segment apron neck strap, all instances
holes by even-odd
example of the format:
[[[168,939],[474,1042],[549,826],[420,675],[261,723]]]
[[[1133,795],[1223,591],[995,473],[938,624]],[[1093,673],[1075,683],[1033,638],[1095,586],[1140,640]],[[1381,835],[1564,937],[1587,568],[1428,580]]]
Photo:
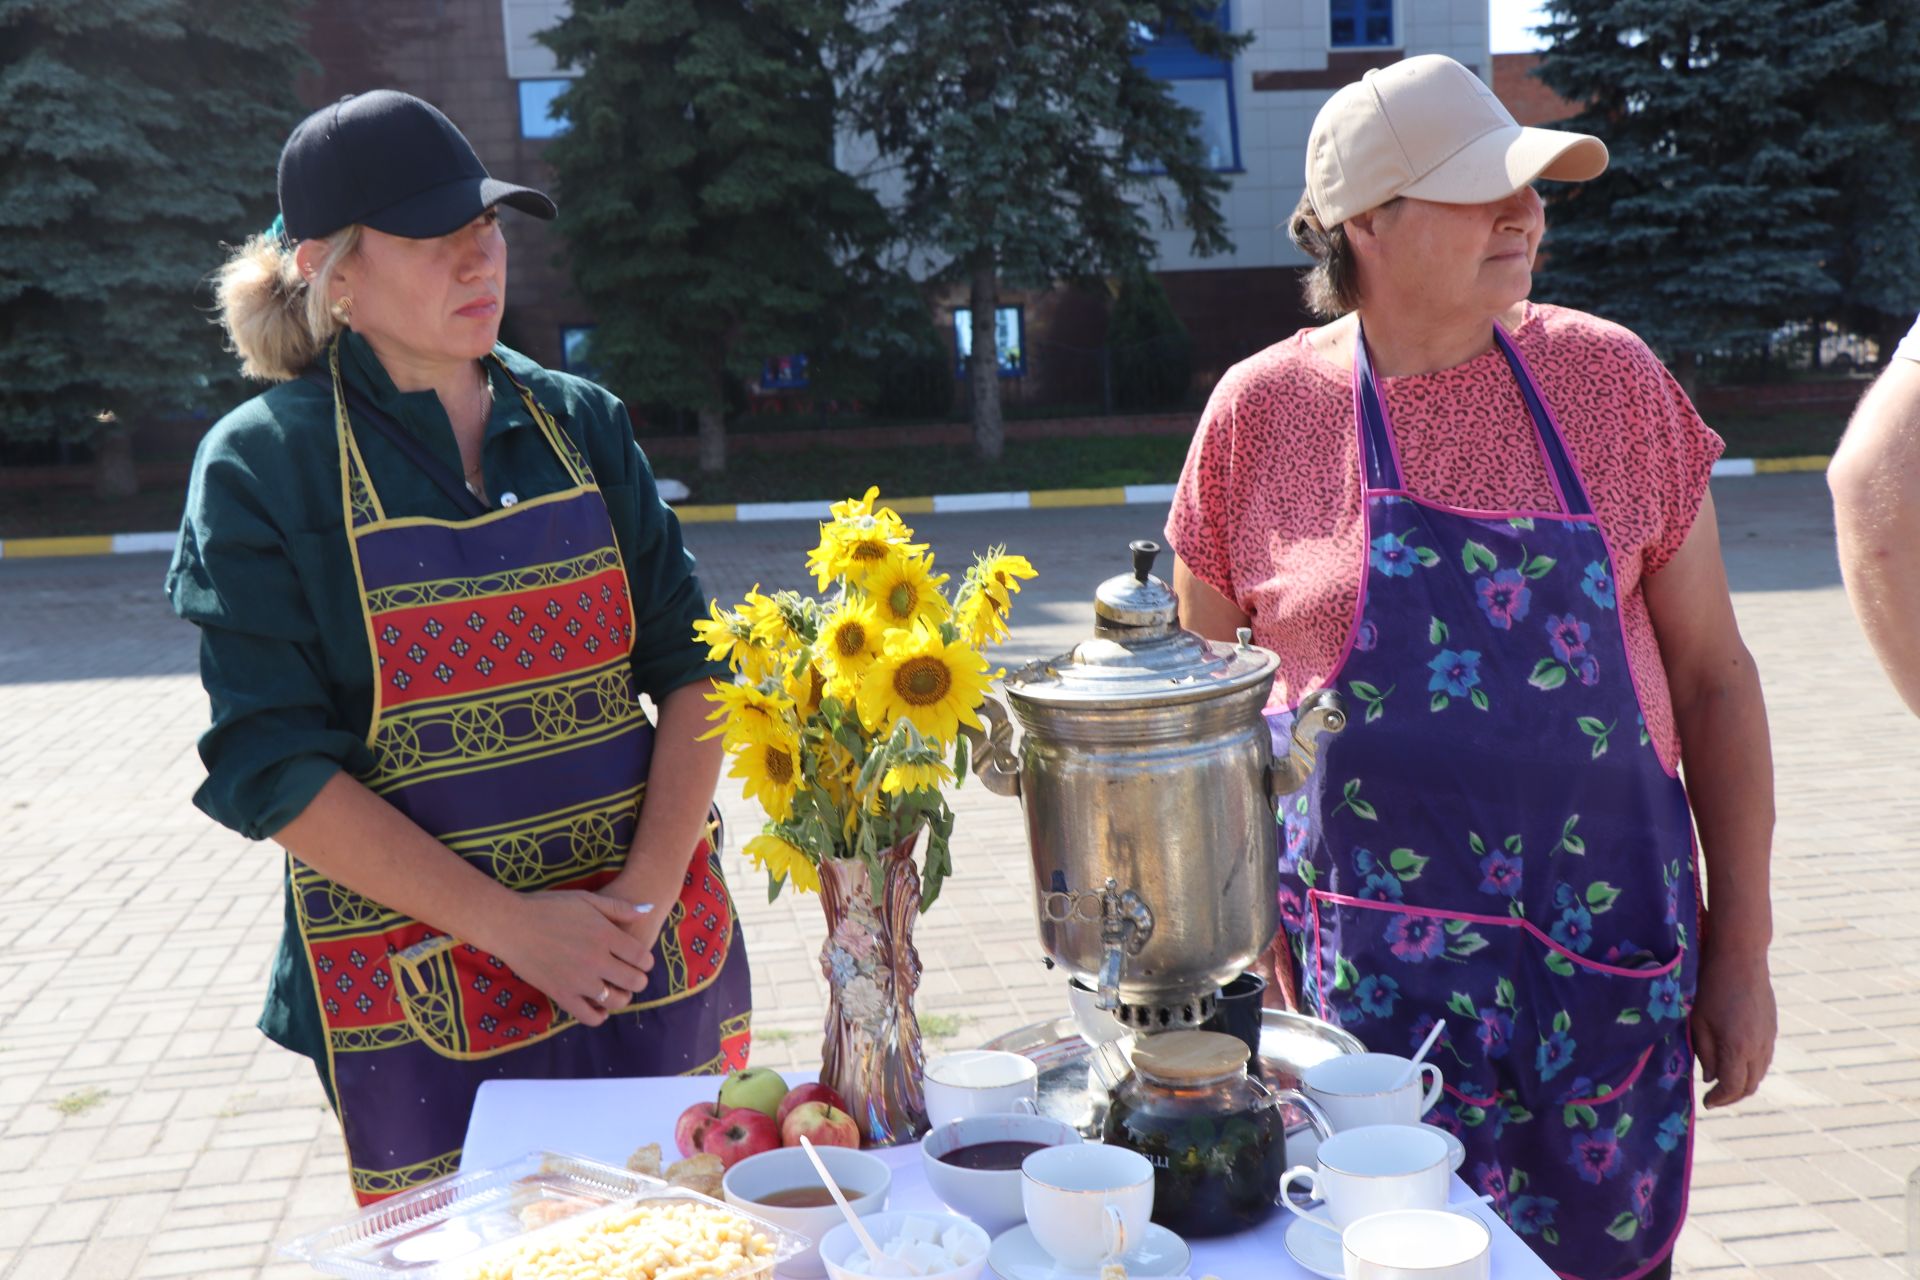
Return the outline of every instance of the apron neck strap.
[[[1403,486],[1401,459],[1385,400],[1362,325],[1357,324],[1353,372],[1353,396],[1368,489],[1378,491],[1400,490]],[[1571,516],[1591,516],[1592,506],[1553,417],[1519,350],[1498,322],[1494,326],[1495,342],[1514,374],[1534,428],[1536,438],[1549,479],[1562,511]]]

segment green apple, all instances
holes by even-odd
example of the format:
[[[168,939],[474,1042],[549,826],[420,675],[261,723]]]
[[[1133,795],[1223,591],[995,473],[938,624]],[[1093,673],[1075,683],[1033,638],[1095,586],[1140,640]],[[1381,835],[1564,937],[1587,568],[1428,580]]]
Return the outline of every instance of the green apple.
[[[788,1091],[788,1086],[779,1073],[771,1068],[755,1067],[732,1072],[723,1083],[718,1096],[719,1105],[723,1110],[743,1108],[760,1112],[771,1119],[777,1115],[781,1103]]]

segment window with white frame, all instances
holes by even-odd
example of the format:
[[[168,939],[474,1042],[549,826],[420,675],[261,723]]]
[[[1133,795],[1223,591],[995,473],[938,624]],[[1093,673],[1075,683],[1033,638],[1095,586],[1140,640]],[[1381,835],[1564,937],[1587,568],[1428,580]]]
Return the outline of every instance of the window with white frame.
[[[527,79],[518,81],[519,104],[522,136],[529,139],[550,139],[566,133],[570,126],[564,114],[555,109],[555,100],[573,83],[568,79]]]
[[[1201,54],[1184,34],[1174,30],[1158,30],[1136,25],[1139,50],[1134,56],[1135,65],[1167,84],[1174,99],[1200,115],[1199,137],[1211,168],[1219,171],[1240,171],[1232,60]],[[1230,4],[1223,1],[1213,15],[1213,21],[1223,30],[1232,31]]]
[[[1399,43],[1395,29],[1395,0],[1329,0],[1329,28],[1330,46],[1335,49],[1396,47]]]
[[[1004,378],[1025,376],[1026,368],[1024,341],[1023,309],[1019,306],[996,307],[995,318],[996,353],[999,376]],[[970,308],[963,307],[953,310],[958,370],[965,377],[972,352],[972,317]]]

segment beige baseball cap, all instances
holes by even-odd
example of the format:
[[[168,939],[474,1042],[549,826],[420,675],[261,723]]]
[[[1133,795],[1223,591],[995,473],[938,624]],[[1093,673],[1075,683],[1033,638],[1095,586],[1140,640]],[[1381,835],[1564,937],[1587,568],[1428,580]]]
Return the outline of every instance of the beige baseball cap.
[[[1476,204],[1502,199],[1538,178],[1568,181],[1588,181],[1603,172],[1609,159],[1604,143],[1588,134],[1520,126],[1487,85],[1460,63],[1443,55],[1426,53],[1366,72],[1364,79],[1341,88],[1319,111],[1309,136],[1306,164],[1307,194],[1322,225],[1329,228],[1402,195],[1449,204]]]

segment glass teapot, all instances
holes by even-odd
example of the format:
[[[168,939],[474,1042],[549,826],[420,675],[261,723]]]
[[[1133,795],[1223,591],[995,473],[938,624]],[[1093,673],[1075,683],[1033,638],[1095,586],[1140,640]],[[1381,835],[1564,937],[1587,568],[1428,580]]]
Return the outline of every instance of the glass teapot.
[[[1115,1090],[1104,1124],[1104,1141],[1142,1153],[1156,1168],[1152,1220],[1184,1236],[1203,1237],[1234,1233],[1258,1224],[1275,1211],[1281,1176],[1288,1166],[1285,1147],[1286,1103],[1299,1107],[1323,1139],[1332,1132],[1326,1117],[1314,1103],[1295,1089],[1271,1090],[1247,1074],[1248,1046],[1237,1037],[1217,1032],[1181,1030],[1143,1037],[1132,1052],[1133,1074]]]

